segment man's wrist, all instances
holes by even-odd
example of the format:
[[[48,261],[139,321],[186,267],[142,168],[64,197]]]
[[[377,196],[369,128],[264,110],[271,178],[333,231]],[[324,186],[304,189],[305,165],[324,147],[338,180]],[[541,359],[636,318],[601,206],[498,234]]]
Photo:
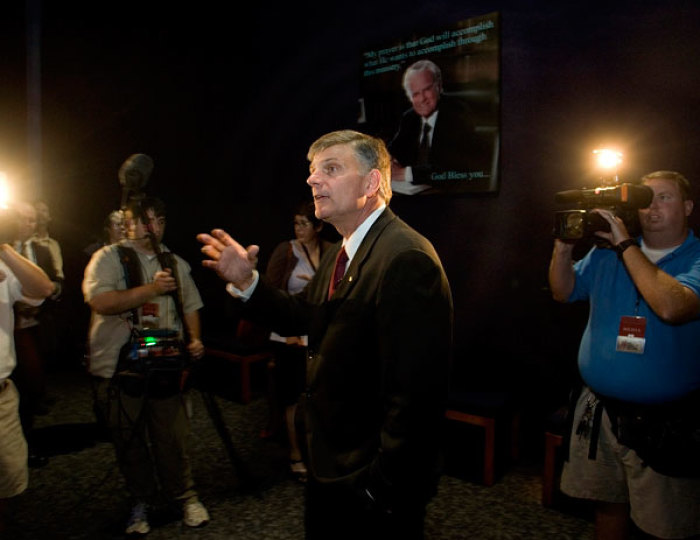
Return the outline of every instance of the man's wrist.
[[[235,298],[237,298],[241,296],[241,291],[231,282],[227,282],[225,286],[225,290],[229,293],[228,294]]]
[[[573,254],[574,247],[574,243],[564,241],[559,239],[555,239],[553,252],[553,256],[560,258],[560,257],[571,258]]]
[[[251,296],[254,289],[258,282],[259,276],[257,270],[253,270],[252,279],[248,282],[241,284],[244,288],[240,289],[234,285],[231,281],[227,283],[225,288],[228,293],[234,298],[238,298],[245,301]]]
[[[622,256],[625,250],[632,246],[638,246],[637,242],[634,238],[629,238],[622,241],[615,245],[614,247],[619,256]]]
[[[166,293],[162,292],[161,291],[157,283],[155,281],[145,285],[150,286],[151,291],[150,298],[154,298],[162,295]]]

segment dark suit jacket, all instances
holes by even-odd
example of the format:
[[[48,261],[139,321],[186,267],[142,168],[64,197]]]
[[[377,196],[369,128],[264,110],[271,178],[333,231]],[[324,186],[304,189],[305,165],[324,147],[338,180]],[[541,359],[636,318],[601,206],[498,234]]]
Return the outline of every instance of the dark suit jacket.
[[[491,151],[480,138],[475,135],[473,123],[469,109],[464,101],[448,95],[442,95],[438,104],[439,111],[434,130],[428,159],[430,166],[424,169],[413,170],[415,179],[426,182],[430,173],[451,171],[456,172],[481,171],[490,161]],[[387,146],[391,154],[404,167],[409,166],[416,167],[421,131],[421,118],[412,108],[403,113],[397,133]]]
[[[447,392],[447,377],[452,339],[452,300],[448,282],[440,261],[431,244],[387,208],[369,230],[332,298],[327,300],[328,287],[340,243],[327,251],[314,278],[302,293],[292,297],[261,280],[247,304],[248,313],[266,322],[283,335],[309,335],[307,386],[303,403],[307,424],[310,471],[321,482],[343,483],[350,489],[361,491],[368,487],[376,497],[390,504],[428,500],[437,485],[440,434]]]
[[[39,314],[41,343],[41,347],[45,354],[52,354],[58,348],[60,323],[58,309],[58,302],[62,293],[64,279],[58,277],[58,273],[55,262],[49,248],[32,241],[32,247],[33,247],[38,266],[44,270],[48,276],[50,280],[56,284],[56,292],[51,297],[46,299],[40,307]]]
[[[49,248],[32,241],[31,243],[37,260],[37,265],[43,269],[47,274],[50,280],[60,285],[63,280],[58,278],[57,273],[57,269]]]
[[[53,354],[58,346],[60,337],[58,332],[59,320],[57,312],[57,303],[62,291],[63,279],[58,277],[58,272],[49,248],[32,241],[31,244],[37,264],[57,286],[56,291],[52,297],[48,298],[38,307],[21,304],[16,305],[15,309],[27,316],[35,317],[39,322],[39,343],[37,344],[45,355]]]

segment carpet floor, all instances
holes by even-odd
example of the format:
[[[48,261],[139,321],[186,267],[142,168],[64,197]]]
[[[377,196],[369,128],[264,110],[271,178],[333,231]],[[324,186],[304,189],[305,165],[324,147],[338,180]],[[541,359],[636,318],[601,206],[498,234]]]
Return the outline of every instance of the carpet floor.
[[[150,539],[303,539],[303,486],[287,473],[286,448],[280,440],[260,439],[259,432],[266,424],[267,402],[259,395],[245,406],[231,399],[216,398],[237,460],[233,461],[205,403],[205,395],[196,390],[191,392],[192,427],[191,452],[193,470],[200,498],[210,512],[211,522],[203,528],[191,529],[183,526],[178,512],[164,505],[152,517]],[[55,401],[48,414],[36,417],[33,440],[50,455],[48,465],[30,470],[29,489],[23,494],[10,500],[5,538],[9,540],[49,539],[96,540],[122,538],[130,506],[111,444],[101,438],[94,422],[89,379],[80,369],[50,374],[48,389]],[[544,508],[541,504],[541,465],[535,464],[515,464],[500,474],[496,485],[484,487],[476,481],[453,474],[443,474],[437,495],[429,505],[426,521],[426,538],[438,540],[469,539],[550,539],[583,540],[593,537],[592,522],[586,513]]]

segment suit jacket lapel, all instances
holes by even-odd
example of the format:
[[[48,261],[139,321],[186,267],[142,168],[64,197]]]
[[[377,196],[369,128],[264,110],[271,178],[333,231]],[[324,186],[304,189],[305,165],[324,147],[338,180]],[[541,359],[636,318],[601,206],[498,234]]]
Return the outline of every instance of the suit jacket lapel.
[[[334,298],[342,298],[346,297],[361,275],[362,269],[376,242],[384,230],[396,217],[392,210],[387,207],[384,211],[370,228],[350,264],[343,279],[334,293]]]
[[[318,310],[315,317],[310,321],[309,334],[309,349],[314,350],[319,350],[320,342],[325,336],[328,325],[345,298],[350,294],[362,271],[377,240],[386,227],[396,218],[395,214],[387,207],[369,230],[352,260],[343,279],[335,291],[331,299],[327,299],[327,293],[336,258],[342,244],[340,241],[327,251],[317,273],[314,277],[311,286],[307,288],[307,294],[306,299],[316,305]]]

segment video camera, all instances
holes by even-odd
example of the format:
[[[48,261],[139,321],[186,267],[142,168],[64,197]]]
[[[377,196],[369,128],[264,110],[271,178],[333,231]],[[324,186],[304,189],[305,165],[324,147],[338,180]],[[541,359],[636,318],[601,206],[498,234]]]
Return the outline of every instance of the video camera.
[[[612,186],[599,186],[591,189],[569,190],[556,193],[555,202],[562,204],[576,204],[577,208],[555,212],[554,229],[554,237],[563,240],[576,240],[586,238],[599,239],[593,234],[597,231],[610,231],[610,226],[599,214],[589,211],[595,208],[606,208],[622,219],[631,235],[636,235],[639,227],[637,210],[645,208],[651,204],[653,197],[653,190],[646,185],[627,183],[623,183]]]
[[[591,210],[598,208],[608,210],[621,219],[632,236],[636,236],[639,232],[638,210],[648,207],[653,199],[653,191],[646,185],[620,182],[617,171],[622,161],[622,152],[607,148],[593,149],[595,169],[600,176],[600,185],[593,188],[556,192],[555,201],[560,204],[575,204],[576,208],[555,212],[553,237],[567,241],[574,241],[582,239],[592,240],[600,247],[610,247],[609,242],[594,233],[601,231],[610,232],[610,224],[599,214]]]

